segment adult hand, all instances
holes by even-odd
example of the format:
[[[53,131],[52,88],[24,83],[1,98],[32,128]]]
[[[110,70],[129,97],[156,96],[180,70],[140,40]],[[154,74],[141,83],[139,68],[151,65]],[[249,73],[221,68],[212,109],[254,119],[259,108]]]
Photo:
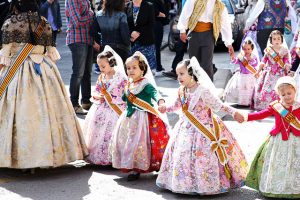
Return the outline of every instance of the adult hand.
[[[187,34],[185,33],[180,33],[180,38],[182,42],[186,43],[187,39]]]
[[[131,34],[131,36],[130,41],[133,42],[140,36],[140,33],[136,31],[133,31]]]
[[[234,50],[232,46],[233,45],[228,45],[230,46],[227,46],[229,54],[231,59],[234,59]]]
[[[53,0],[47,0],[48,3],[51,4],[55,1]]]
[[[98,43],[94,42],[93,47],[97,52],[100,52],[100,49],[101,47]]]

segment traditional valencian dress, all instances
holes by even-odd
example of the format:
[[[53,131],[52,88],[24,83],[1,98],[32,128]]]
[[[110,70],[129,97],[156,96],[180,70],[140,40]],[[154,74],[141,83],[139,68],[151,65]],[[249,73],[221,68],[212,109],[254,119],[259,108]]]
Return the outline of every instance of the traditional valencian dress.
[[[15,75],[1,97],[0,102],[0,167],[17,168],[54,167],[63,165],[76,160],[82,159],[87,155],[87,151],[81,129],[75,114],[59,72],[55,62],[60,56],[53,44],[51,26],[46,22],[44,30],[30,54],[20,66]],[[11,67],[20,50],[30,39],[28,18],[34,31],[41,22],[40,18],[37,13],[29,12],[11,16],[10,18],[6,20],[2,28],[3,32],[3,47],[0,52],[0,63],[5,65],[0,72],[0,77],[7,77],[6,74]],[[0,80],[0,85],[4,82]]]
[[[233,76],[229,81],[225,89],[224,95],[224,99],[226,102],[237,103],[240,105],[249,106],[250,106],[253,98],[254,88],[256,84],[256,77],[255,79],[254,75],[256,72],[256,67],[258,64],[258,58],[253,54],[252,53],[251,58],[252,59],[248,60],[241,54],[240,54],[231,62],[239,65],[240,69]]]
[[[124,172],[134,171],[139,172],[145,172],[158,171],[160,168],[161,162],[169,137],[167,132],[165,123],[159,118],[156,110],[153,110],[152,100],[157,101],[157,91],[149,81],[145,78],[142,78],[134,83],[130,83],[125,90],[125,93],[122,98],[127,104],[127,108],[120,117],[114,130],[112,137],[111,149],[112,167],[120,169]],[[147,110],[140,105],[140,103],[136,103],[137,98],[138,99],[150,106],[146,106]]]
[[[101,94],[107,96],[104,103],[102,103],[98,100],[93,100],[93,104],[88,113],[85,120],[84,128],[83,128],[85,139],[89,151],[89,155],[86,160],[94,164],[103,165],[110,165],[111,163],[109,153],[109,145],[111,141],[112,133],[116,123],[119,117],[125,108],[125,102],[121,99],[124,92],[124,88],[127,81],[127,78],[125,74],[118,71],[116,71],[115,75],[110,79],[101,78],[102,74],[96,83],[95,94],[97,97]]]
[[[270,103],[268,108],[260,112],[248,114],[248,121],[256,120],[260,120],[273,115],[275,116],[275,126],[271,131],[268,139],[259,149],[251,165],[246,181],[246,185],[259,191],[264,195],[269,197],[284,198],[289,198],[300,199],[300,167],[299,163],[300,157],[300,125],[299,121],[300,117],[300,103],[296,102],[288,109],[284,108],[282,104],[277,101]],[[297,120],[297,125],[287,121],[285,115],[290,116],[286,113],[291,113]]]
[[[278,100],[279,98],[274,89],[276,83],[279,78],[286,75],[285,69],[286,64],[290,64],[290,57],[288,49],[282,46],[279,52],[274,51],[272,47],[268,46],[265,50],[265,54],[262,61],[265,65],[263,70],[258,80],[254,93],[254,109],[258,110],[262,110],[268,107],[269,104],[275,100]]]
[[[156,182],[159,187],[164,188],[176,193],[196,194],[207,195],[222,193],[227,192],[230,188],[243,187],[247,172],[247,163],[244,155],[238,143],[231,133],[220,119],[212,113],[212,109],[215,111],[224,111],[232,115],[235,113],[234,108],[223,105],[221,101],[215,97],[209,90],[199,85],[194,92],[183,91],[181,87],[179,91],[180,96],[176,101],[174,105],[167,107],[167,112],[172,112],[182,108],[182,113],[179,120],[175,126],[164,155],[162,165]],[[198,128],[195,122],[189,118],[187,112],[194,116],[194,121],[198,121],[203,126]]]

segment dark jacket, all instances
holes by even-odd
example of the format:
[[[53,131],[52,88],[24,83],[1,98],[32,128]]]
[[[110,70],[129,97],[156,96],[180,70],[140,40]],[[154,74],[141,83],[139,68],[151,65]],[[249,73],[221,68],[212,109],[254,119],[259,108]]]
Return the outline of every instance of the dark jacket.
[[[1,29],[4,22],[9,12],[9,5],[10,5],[8,1],[6,0],[2,1],[0,1],[0,11],[1,9],[0,14],[0,48],[1,50],[2,38],[2,33]]]
[[[62,26],[62,21],[60,11],[60,6],[58,0],[56,0],[51,4],[48,3],[47,0],[41,0],[40,12],[42,16],[44,16],[47,20],[48,14],[48,10],[49,6],[51,8],[54,22],[58,29],[60,29]]]
[[[152,4],[143,0],[141,3],[139,11],[137,18],[136,25],[134,25],[133,12],[133,3],[131,2],[128,3],[125,10],[126,10],[127,17],[130,33],[134,31],[136,31],[140,33],[140,35],[136,40],[135,42],[139,42],[142,45],[149,45],[154,44],[154,34],[153,29],[155,17],[154,12],[154,8]]]
[[[130,49],[130,35],[127,20],[126,14],[123,12],[114,12],[111,17],[107,14],[102,11],[104,10],[101,10],[96,13],[96,18],[93,23],[91,30],[91,34],[95,41],[103,47],[106,45],[110,45],[113,49],[118,48],[116,49],[121,49],[127,51],[131,50]]]

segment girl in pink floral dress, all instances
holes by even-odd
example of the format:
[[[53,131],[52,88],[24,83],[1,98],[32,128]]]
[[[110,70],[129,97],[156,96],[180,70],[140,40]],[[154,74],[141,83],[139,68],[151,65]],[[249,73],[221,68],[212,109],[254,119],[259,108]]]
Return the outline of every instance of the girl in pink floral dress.
[[[247,172],[247,163],[244,155],[236,140],[221,120],[213,114],[212,110],[217,111],[224,111],[234,116],[241,114],[236,113],[234,108],[224,105],[215,95],[215,87],[206,74],[199,65],[195,57],[190,60],[185,60],[178,64],[176,71],[181,86],[179,89],[179,96],[174,105],[167,107],[163,105],[159,106],[160,112],[173,112],[182,108],[182,113],[172,133],[164,155],[160,171],[156,182],[159,187],[164,188],[176,193],[209,195],[227,192],[230,188],[243,187]],[[187,113],[191,113],[196,121],[202,124],[202,128],[196,125]]]
[[[122,97],[127,80],[127,75],[123,73],[124,69],[123,63],[120,57],[108,46],[106,46],[103,52],[97,56],[97,62],[101,71],[96,86],[95,91],[92,98],[93,104],[89,111],[85,120],[84,129],[83,127],[85,139],[89,152],[87,159],[88,162],[99,165],[112,165],[109,156],[109,147],[114,127],[120,115],[125,108],[125,102],[123,102]]]
[[[290,54],[288,48],[284,45],[282,32],[276,30],[271,32],[269,39],[268,44],[265,50],[265,54],[260,65],[258,70],[255,76],[258,78],[258,83],[255,88],[254,97],[254,109],[258,110],[262,110],[268,107],[271,102],[279,99],[279,98],[274,89],[275,84],[280,77],[287,75],[288,72],[291,66],[290,63]],[[259,72],[263,69],[262,73]]]

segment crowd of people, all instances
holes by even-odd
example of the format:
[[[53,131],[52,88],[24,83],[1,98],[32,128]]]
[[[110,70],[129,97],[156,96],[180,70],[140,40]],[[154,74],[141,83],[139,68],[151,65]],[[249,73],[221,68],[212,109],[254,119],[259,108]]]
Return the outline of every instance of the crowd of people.
[[[1,30],[0,71],[0,136],[2,143],[0,147],[0,168],[14,168],[32,171],[36,168],[49,168],[62,166],[76,160],[83,160],[94,165],[109,165],[128,174],[127,181],[135,181],[144,173],[158,172],[157,186],[176,193],[208,195],[219,194],[246,185],[259,191],[265,196],[279,198],[300,198],[299,154],[300,138],[300,96],[297,92],[300,86],[299,60],[300,54],[300,27],[297,23],[296,13],[290,1],[282,0],[258,0],[245,26],[245,35],[238,56],[234,55],[232,32],[227,10],[221,0],[186,0],[177,24],[180,31],[180,47],[173,70],[179,82],[178,96],[172,104],[167,104],[161,95],[155,81],[154,74],[162,72],[160,49],[164,25],[168,24],[166,2],[158,0],[134,0],[127,2],[123,0],[105,0],[95,15],[89,0],[66,0],[67,33],[66,41],[72,56],[72,71],[70,81],[70,98],[63,84],[56,62],[60,57],[56,47],[56,37],[62,26],[58,0],[37,1],[33,0],[11,0]],[[275,116],[275,126],[270,132],[270,136],[259,149],[249,169],[244,153],[232,133],[215,113],[222,110],[239,123],[263,119],[270,116]],[[238,65],[236,72],[226,87],[224,94],[224,101],[251,107],[260,112],[246,113],[221,101],[213,82],[213,66],[212,62],[215,43],[220,33],[229,53],[232,62]],[[100,71],[94,92],[91,88],[91,76],[93,60],[93,54],[97,54],[95,60]],[[166,113],[170,113],[181,110],[176,126],[171,130]],[[286,41],[285,28],[291,23],[295,40],[289,46]],[[179,61],[180,54],[187,45],[190,58]],[[87,114],[83,128],[79,125],[76,114]]]

